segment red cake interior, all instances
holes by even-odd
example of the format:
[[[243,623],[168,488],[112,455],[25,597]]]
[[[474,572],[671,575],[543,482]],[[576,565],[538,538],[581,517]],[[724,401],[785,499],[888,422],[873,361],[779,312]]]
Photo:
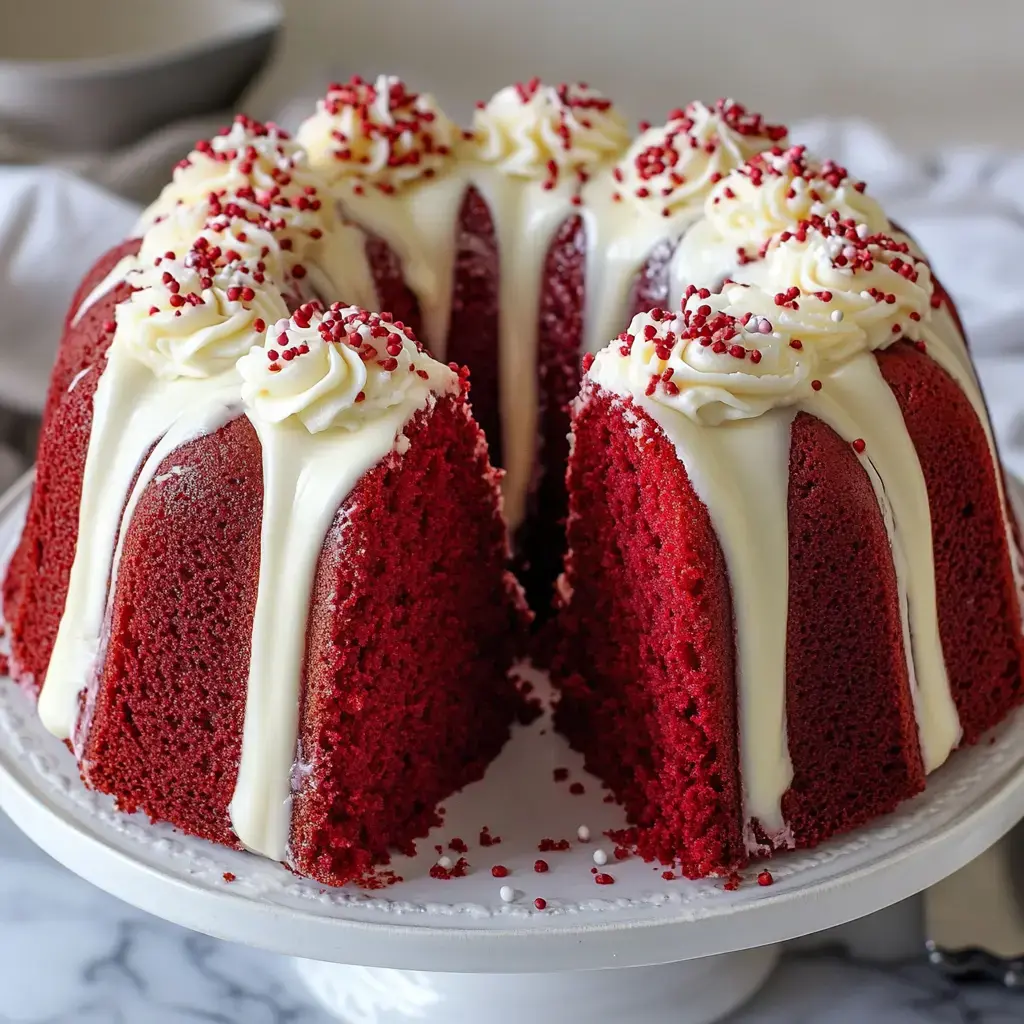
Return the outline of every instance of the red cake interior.
[[[300,789],[296,798],[292,846],[293,865],[300,871],[336,885],[362,874],[392,846],[405,846],[437,823],[436,802],[480,776],[506,740],[519,698],[505,675],[522,622],[506,587],[504,526],[493,510],[493,484],[482,439],[460,400],[443,399],[430,417],[421,413],[406,432],[412,444],[405,456],[391,456],[364,477],[342,508],[322,554],[314,589],[308,641],[309,658],[300,729]]]
[[[555,677],[564,688],[556,725],[584,752],[588,769],[602,778],[624,804],[631,820],[642,827],[637,844],[642,855],[669,861],[679,854],[683,872],[695,877],[740,864],[744,856],[739,815],[732,607],[723,556],[707,511],[682,472],[674,448],[648,417],[630,403],[624,405],[629,421],[642,423],[644,444],[635,441],[622,401],[592,390],[575,420],[575,449],[571,463],[568,578],[574,597],[560,619],[564,643],[556,659]]]

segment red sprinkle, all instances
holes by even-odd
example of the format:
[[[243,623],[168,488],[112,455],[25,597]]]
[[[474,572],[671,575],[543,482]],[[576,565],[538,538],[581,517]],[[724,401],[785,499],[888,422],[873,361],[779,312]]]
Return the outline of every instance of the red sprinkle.
[[[811,386],[814,391],[820,391],[822,387],[822,381],[815,379],[811,381]]]
[[[757,879],[759,885],[763,887],[772,885],[774,881],[772,874],[767,869],[758,874]]]
[[[535,860],[534,871],[537,873],[546,873],[549,869],[548,863],[542,859]]]
[[[604,873],[598,873],[594,879],[597,885],[609,885],[614,884],[615,880],[610,874]]]
[[[569,769],[564,767],[554,768],[553,775],[554,781],[558,782],[565,781],[569,776]]]
[[[862,453],[866,449],[866,444],[864,440],[859,438],[852,441],[852,446],[858,454]]]
[[[505,878],[509,873],[508,869],[503,865],[496,865],[492,867],[491,872],[492,876],[496,878]]]
[[[582,795],[585,791],[584,785],[580,782],[573,782],[569,788],[570,795]]]
[[[226,883],[230,883],[236,881],[236,875],[231,872],[225,872],[223,875],[223,879]]]
[[[674,880],[676,876],[673,871],[667,870],[661,874],[662,879],[669,881]]]
[[[464,840],[458,837],[456,837],[451,839],[448,845],[450,849],[461,854],[468,852],[468,847]]]
[[[547,903],[545,899],[537,897],[534,902],[534,905],[537,910],[543,910],[547,908]]]

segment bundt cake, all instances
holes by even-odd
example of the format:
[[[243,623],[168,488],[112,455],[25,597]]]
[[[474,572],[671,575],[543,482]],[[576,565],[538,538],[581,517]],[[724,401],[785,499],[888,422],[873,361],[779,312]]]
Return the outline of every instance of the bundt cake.
[[[926,776],[1021,702],[1022,644],[1019,555],[991,433],[964,340],[925,263],[908,240],[891,237],[882,214],[837,167],[810,164],[802,152],[773,152],[752,160],[712,189],[703,218],[681,242],[691,280],[679,310],[642,313],[608,347],[584,360],[585,380],[573,413],[567,567],[560,583],[557,724],[626,806],[644,856],[678,862],[690,877],[734,870],[752,856],[812,845],[888,811],[925,787]]]
[[[529,615],[509,557],[541,613],[566,558],[544,644],[560,694],[557,723],[627,808],[643,855],[680,862],[687,875],[731,871],[750,857],[818,841],[896,806],[958,745],[973,741],[1020,700],[1021,638],[1016,545],[989,426],[954,310],[918,250],[844,169],[789,146],[786,131],[731,101],[689,104],[632,141],[612,103],[585,85],[516,84],[477,107],[472,130],[460,131],[429,97],[387,77],[334,85],[295,136],[243,117],[185,158],[133,237],[98,261],[72,303],[52,378],[27,524],[3,585],[13,676],[38,699],[42,722],[74,748],[86,784],[184,830],[277,859],[327,884],[349,881],[429,829],[439,800],[481,774],[506,739],[520,700],[508,673]]]

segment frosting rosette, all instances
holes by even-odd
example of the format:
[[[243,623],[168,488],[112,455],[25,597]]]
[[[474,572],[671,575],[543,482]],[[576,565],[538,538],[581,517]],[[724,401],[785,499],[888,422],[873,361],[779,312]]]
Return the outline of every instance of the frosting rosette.
[[[129,273],[126,281],[135,288],[128,300],[116,306],[114,343],[121,345],[162,379],[213,377],[230,369],[251,346],[254,336],[288,312],[280,292],[254,265],[200,237],[183,257],[164,256]]]
[[[385,193],[395,192],[420,180],[434,177],[448,165],[461,135],[459,128],[444,114],[430,94],[412,92],[398,77],[382,75],[373,84],[355,76],[349,82],[332,84],[325,97],[318,101],[316,112],[300,126],[296,138],[308,151],[311,163],[333,180],[347,178],[368,183]]]
[[[235,219],[275,235],[293,266],[308,245],[322,237],[333,221],[333,204],[323,203],[317,191],[323,177],[310,165],[305,150],[275,124],[263,124],[240,114],[223,133],[196,144],[196,148],[176,167],[172,180],[153,204],[143,213],[138,230],[146,236],[147,248],[155,252],[183,253],[206,225]]]
[[[728,295],[711,293],[706,289],[691,289],[678,316],[659,309],[635,316],[628,330],[595,356],[588,370],[588,377],[614,392],[640,396],[672,409],[699,424],[713,426],[730,421],[755,418],[778,406],[794,404],[809,395],[820,360],[815,348],[806,346],[782,325],[755,314],[747,308],[757,289],[746,287]]]
[[[625,121],[607,98],[584,84],[545,85],[536,79],[501,89],[487,104],[478,105],[474,118],[475,155],[481,161],[497,166],[502,172],[515,177],[543,180],[552,188],[562,171],[584,176],[596,165],[620,155],[628,144],[629,134]]]
[[[262,420],[279,424],[295,416],[311,434],[330,429],[355,430],[385,411],[413,399],[419,404],[426,392],[458,388],[458,375],[425,355],[408,329],[385,314],[378,315],[354,306],[335,304],[324,312],[317,303],[309,303],[269,327],[263,346],[255,346],[238,361],[243,401]]]
[[[694,101],[684,109],[673,111],[664,126],[648,128],[633,143],[613,172],[618,191],[644,209],[667,218],[690,210],[696,215],[712,188],[726,174],[756,154],[775,146],[786,138],[787,130],[784,126],[768,124],[759,114],[751,113],[735,101],[722,99],[710,106]]]
[[[805,220],[837,213],[839,218],[865,224],[871,234],[889,232],[890,224],[880,205],[866,193],[864,183],[850,176],[845,168],[831,161],[817,162],[809,158],[804,146],[795,146],[785,150],[777,148],[755,155],[733,170],[711,189],[704,207],[707,233],[732,249],[752,256],[772,236]]]
[[[831,337],[844,353],[852,346],[874,350],[903,337],[918,341],[924,323],[930,318],[934,283],[927,263],[915,257],[908,244],[882,234],[871,234],[867,226],[832,214],[827,218],[815,218],[771,238],[762,257],[740,268],[736,278],[754,284],[772,296],[777,308],[795,321],[831,326],[819,332],[826,343]],[[860,333],[854,346],[851,331]]]

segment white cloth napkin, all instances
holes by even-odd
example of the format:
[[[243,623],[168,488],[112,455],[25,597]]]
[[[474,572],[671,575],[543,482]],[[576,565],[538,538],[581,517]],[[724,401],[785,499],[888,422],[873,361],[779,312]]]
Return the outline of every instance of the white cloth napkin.
[[[920,241],[940,277],[957,302],[968,331],[1006,463],[1011,470],[1024,477],[1024,154],[952,147],[926,159],[910,157],[870,124],[849,122],[813,122],[798,127],[793,135],[817,153],[837,159],[865,180],[893,218]],[[0,309],[4,328],[0,344],[0,404],[23,410],[40,410],[65,308],[82,274],[100,253],[126,236],[139,210],[133,203],[68,171],[70,167],[139,200],[148,199],[168,176],[170,166],[199,137],[210,133],[210,123],[203,121],[174,126],[124,152],[103,158],[77,156],[61,167],[0,167]],[[295,118],[293,104],[280,117],[287,127]]]

